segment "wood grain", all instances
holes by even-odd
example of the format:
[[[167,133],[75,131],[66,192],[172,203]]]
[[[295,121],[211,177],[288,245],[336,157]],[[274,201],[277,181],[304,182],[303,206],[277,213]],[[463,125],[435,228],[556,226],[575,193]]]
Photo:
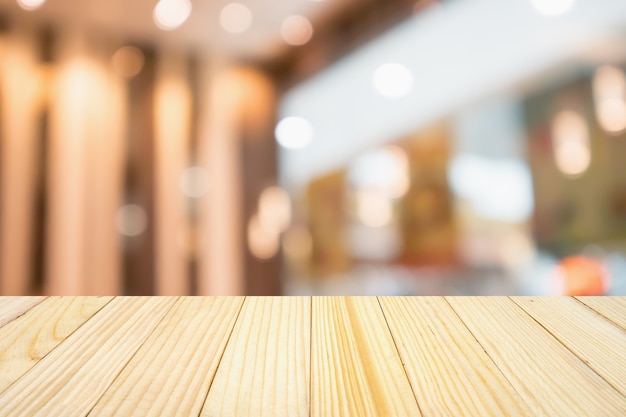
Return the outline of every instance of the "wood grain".
[[[52,297],[48,298],[0,298],[0,316],[8,320],[0,330],[0,417],[45,416],[120,416],[288,417],[451,416],[578,416],[611,417],[626,416],[626,331],[620,326],[626,298],[603,299],[498,297],[227,297],[139,298],[117,297]]]
[[[114,299],[60,345],[46,356],[34,367],[4,391],[0,396],[0,416],[83,416],[87,414],[175,302],[174,298],[143,297],[131,298],[121,297]]]
[[[559,309],[554,309],[554,303],[551,299],[542,297],[513,297],[513,301],[523,309],[577,356],[620,392],[626,395],[626,331],[598,314],[590,313],[588,308],[574,299],[565,297],[559,301]],[[597,343],[602,339],[604,343]]]
[[[0,297],[0,327],[2,327],[11,321],[20,316],[35,306],[43,301],[46,297]]]
[[[587,297],[576,297],[576,299],[607,318],[617,324],[624,329],[626,329],[626,303],[624,297],[614,297],[591,296]]]
[[[446,301],[439,297],[381,297],[380,301],[419,404],[424,416],[516,416],[531,415],[530,410]]]
[[[379,304],[375,297],[313,297],[312,324],[311,416],[417,416],[421,414]]]
[[[26,313],[0,329],[0,384],[0,392],[4,391],[12,383],[31,368],[111,300],[113,297],[50,297],[34,307]]]
[[[626,415],[626,398],[543,328],[531,317],[507,297],[448,297],[448,301],[492,359],[518,392],[531,408],[533,415],[558,416],[617,416]],[[557,301],[554,308],[558,308]]]
[[[202,411],[202,416],[309,416],[311,300],[309,297],[269,298],[256,298],[247,298],[221,362]]]
[[[88,416],[198,416],[210,385],[242,304],[244,297],[228,298],[206,298],[184,297],[179,300],[161,322],[145,343],[120,374]]]

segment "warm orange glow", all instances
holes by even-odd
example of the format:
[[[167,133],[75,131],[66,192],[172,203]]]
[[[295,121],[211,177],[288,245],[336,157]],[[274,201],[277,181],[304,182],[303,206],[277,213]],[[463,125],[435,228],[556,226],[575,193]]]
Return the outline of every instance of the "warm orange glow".
[[[277,254],[279,247],[279,240],[278,235],[270,232],[262,226],[257,215],[254,215],[249,221],[247,229],[248,245],[251,253],[258,259],[268,259],[273,257]]]
[[[138,74],[142,69],[144,65],[144,54],[140,49],[130,46],[126,46],[119,49],[112,57],[111,63],[116,73],[125,78],[132,78]]]
[[[557,276],[563,281],[564,289],[564,295],[573,296],[581,296],[604,295],[607,290],[607,284],[609,280],[608,272],[601,263],[590,258],[579,256],[564,259],[557,268]]]
[[[258,213],[260,225],[268,231],[274,234],[280,234],[288,228],[291,221],[291,202],[287,193],[279,187],[274,186],[268,188],[263,191],[259,199]]]

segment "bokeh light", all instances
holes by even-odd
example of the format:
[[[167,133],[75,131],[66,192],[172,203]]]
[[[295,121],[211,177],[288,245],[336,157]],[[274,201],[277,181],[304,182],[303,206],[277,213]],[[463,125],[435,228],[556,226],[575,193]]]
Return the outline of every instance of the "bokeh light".
[[[130,204],[131,205],[126,205],[120,208],[116,216],[116,226],[119,233],[125,236],[132,237],[141,235],[146,230],[148,222],[147,216],[145,211],[141,206]]]
[[[387,196],[382,193],[375,190],[363,189],[365,190],[358,190],[356,194],[357,214],[360,221],[367,226],[374,228],[382,227],[390,223],[393,214],[393,210],[391,202]]]
[[[610,134],[618,134],[626,130],[626,78],[623,71],[619,68],[612,66],[604,66],[597,69],[593,78],[593,91],[597,118],[600,125],[604,130]]]
[[[125,78],[132,78],[138,74],[143,68],[145,59],[142,51],[138,48],[131,46],[124,46],[117,50],[112,58],[111,63],[116,73]]]
[[[283,232],[289,227],[291,220],[291,202],[288,194],[282,189],[276,186],[272,186],[265,189],[261,194],[259,199],[258,212],[259,221],[265,229],[275,234],[279,234]]]
[[[246,6],[240,3],[230,3],[222,9],[220,16],[220,22],[224,30],[234,34],[243,33],[251,27],[253,18],[251,10]]]
[[[591,152],[589,142],[589,135],[588,126],[584,118],[578,113],[571,111],[563,111],[556,115],[552,124],[552,138],[555,160],[557,166],[560,171],[567,176],[575,178],[580,176],[589,168],[591,161]]]
[[[17,4],[23,9],[26,10],[33,10],[37,9],[42,6],[45,2],[47,0],[17,0]]]
[[[279,144],[284,147],[290,149],[298,149],[306,147],[313,139],[313,128],[309,122],[305,119],[300,117],[291,116],[283,119],[278,123],[275,132],[276,138]]]
[[[407,67],[397,63],[387,63],[377,68],[373,75],[373,83],[376,91],[385,97],[392,98],[399,98],[404,96],[411,92],[413,85],[413,75]]]
[[[284,20],[281,26],[281,34],[286,43],[295,46],[303,45],[309,42],[313,35],[314,31],[312,24],[308,19],[302,16],[295,15],[289,17]]]
[[[532,5],[537,12],[545,16],[558,16],[563,15],[569,12],[573,7],[575,3],[575,0],[530,0]]]
[[[200,198],[206,195],[209,189],[209,179],[208,172],[202,167],[194,166],[186,169],[181,175],[179,182],[180,189],[184,195],[190,198]]]
[[[163,30],[173,30],[181,26],[190,16],[192,8],[191,2],[188,0],[160,0],[155,7],[153,15],[156,25]]]
[[[247,230],[248,246],[251,253],[258,259],[269,259],[273,257],[277,254],[279,247],[279,236],[269,231],[262,226],[257,215],[255,215],[249,220]]]

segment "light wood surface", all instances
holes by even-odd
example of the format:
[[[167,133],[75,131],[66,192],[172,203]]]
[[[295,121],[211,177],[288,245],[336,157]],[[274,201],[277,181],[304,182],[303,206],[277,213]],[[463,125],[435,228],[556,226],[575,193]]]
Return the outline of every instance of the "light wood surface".
[[[626,331],[622,325],[626,316],[626,298],[456,297],[324,297],[244,298],[88,297],[0,298],[0,416],[420,416],[626,416]]]

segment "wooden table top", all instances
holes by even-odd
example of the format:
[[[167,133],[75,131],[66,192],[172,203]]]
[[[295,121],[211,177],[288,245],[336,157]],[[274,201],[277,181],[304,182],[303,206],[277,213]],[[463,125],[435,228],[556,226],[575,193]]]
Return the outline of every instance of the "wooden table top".
[[[615,417],[626,416],[626,298],[466,297],[286,297],[282,298],[158,297],[10,297],[0,298],[0,416],[359,416],[604,416]]]

